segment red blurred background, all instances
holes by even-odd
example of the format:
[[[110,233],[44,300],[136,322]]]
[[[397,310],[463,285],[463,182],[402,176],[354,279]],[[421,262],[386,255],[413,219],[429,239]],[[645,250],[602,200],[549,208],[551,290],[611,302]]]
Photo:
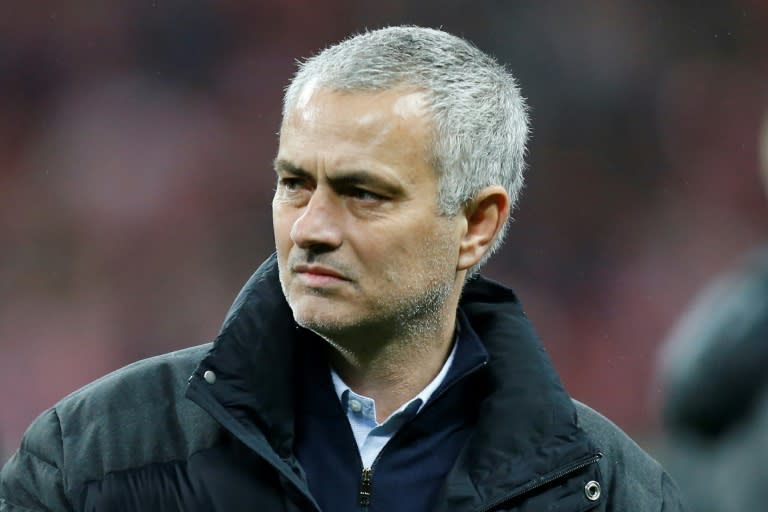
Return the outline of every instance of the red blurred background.
[[[650,447],[659,433],[655,403],[660,391],[654,375],[658,346],[689,299],[713,276],[767,239],[768,209],[758,174],[757,134],[768,105],[768,3],[757,0],[695,2],[635,1],[452,1],[274,0],[114,0],[61,2],[41,0],[35,2],[7,1],[0,6],[0,463],[9,455],[34,417],[66,394],[97,377],[140,358],[211,340],[240,285],[273,249],[270,204],[282,89],[294,71],[294,61],[363,28],[405,23],[439,27],[469,39],[510,66],[532,108],[533,127],[528,183],[505,248],[485,271],[516,288],[573,396],[598,408]]]

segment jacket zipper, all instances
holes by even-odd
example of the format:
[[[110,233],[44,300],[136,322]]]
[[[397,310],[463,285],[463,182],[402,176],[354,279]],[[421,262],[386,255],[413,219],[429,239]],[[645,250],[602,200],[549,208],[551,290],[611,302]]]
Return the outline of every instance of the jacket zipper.
[[[372,484],[374,469],[381,456],[384,451],[400,432],[405,425],[403,425],[394,435],[376,456],[370,467],[362,469],[359,496],[359,502],[362,512],[367,512],[371,502],[372,490]]]
[[[489,512],[506,502],[519,497],[527,493],[531,492],[552,482],[567,476],[595,463],[601,459],[603,454],[599,452],[587,458],[568,465],[561,469],[541,479],[530,482],[516,491],[502,498],[487,506],[476,510],[475,512]]]
[[[373,472],[371,468],[364,468],[362,471],[359,495],[359,503],[363,511],[367,511],[370,504],[371,493],[372,487],[372,474]]]

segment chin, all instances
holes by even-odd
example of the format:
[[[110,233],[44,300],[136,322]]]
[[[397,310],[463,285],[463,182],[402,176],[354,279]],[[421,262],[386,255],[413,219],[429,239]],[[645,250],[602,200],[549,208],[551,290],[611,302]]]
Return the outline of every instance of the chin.
[[[329,335],[343,330],[348,323],[338,311],[338,306],[320,298],[314,297],[304,297],[296,301],[290,301],[289,303],[292,310],[295,322],[300,326],[322,335]]]
[[[322,317],[311,317],[305,318],[294,315],[297,324],[302,327],[313,332],[323,338],[329,340],[337,338],[349,330],[349,327],[335,319],[330,319]]]

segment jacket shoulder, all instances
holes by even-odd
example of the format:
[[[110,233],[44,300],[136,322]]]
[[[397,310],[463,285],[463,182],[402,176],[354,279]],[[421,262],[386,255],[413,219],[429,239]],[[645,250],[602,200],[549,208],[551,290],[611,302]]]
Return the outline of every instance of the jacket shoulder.
[[[163,462],[185,458],[201,448],[212,445],[216,423],[198,406],[184,397],[188,379],[198,363],[210,348],[210,343],[173,352],[136,362],[101,378],[68,396],[55,406],[61,425],[61,433],[64,444],[64,462],[81,466],[77,480],[82,481],[100,477],[106,473],[135,467],[152,462]]]
[[[604,455],[599,464],[608,505],[606,511],[634,510],[641,511],[661,511],[668,512],[685,510],[680,494],[675,484],[661,465],[646,452],[614,423],[587,405],[574,400],[579,425],[590,437]]]
[[[195,452],[212,445],[218,437],[218,425],[198,406],[184,397],[188,378],[212,345],[206,344],[138,361],[98,379],[67,396],[36,419],[25,433],[21,446],[3,470],[3,486],[12,481],[40,480],[41,488],[59,488],[59,498],[74,492],[87,481],[100,479],[106,474],[153,463],[184,459]]]
[[[136,412],[140,410],[150,411],[183,400],[187,380],[199,362],[211,347],[210,343],[152,357],[135,362],[99,378],[66,396],[52,407],[61,415],[70,417],[89,412],[113,414],[124,414],[128,411]]]

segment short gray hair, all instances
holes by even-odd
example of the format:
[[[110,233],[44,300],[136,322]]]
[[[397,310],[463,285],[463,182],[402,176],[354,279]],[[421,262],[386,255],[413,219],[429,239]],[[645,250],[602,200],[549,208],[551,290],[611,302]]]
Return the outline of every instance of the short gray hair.
[[[302,91],[308,84],[336,91],[379,91],[403,86],[421,89],[427,93],[434,127],[432,148],[433,166],[437,172],[439,183],[438,207],[443,215],[456,215],[483,188],[492,185],[501,185],[507,190],[513,209],[522,188],[528,128],[527,108],[514,77],[492,57],[484,53],[466,40],[439,30],[412,26],[397,26],[366,32],[349,38],[300,63],[296,74],[286,90],[283,108],[284,119],[295,106]],[[506,221],[491,248],[469,274],[473,274],[502,243],[507,227]]]

